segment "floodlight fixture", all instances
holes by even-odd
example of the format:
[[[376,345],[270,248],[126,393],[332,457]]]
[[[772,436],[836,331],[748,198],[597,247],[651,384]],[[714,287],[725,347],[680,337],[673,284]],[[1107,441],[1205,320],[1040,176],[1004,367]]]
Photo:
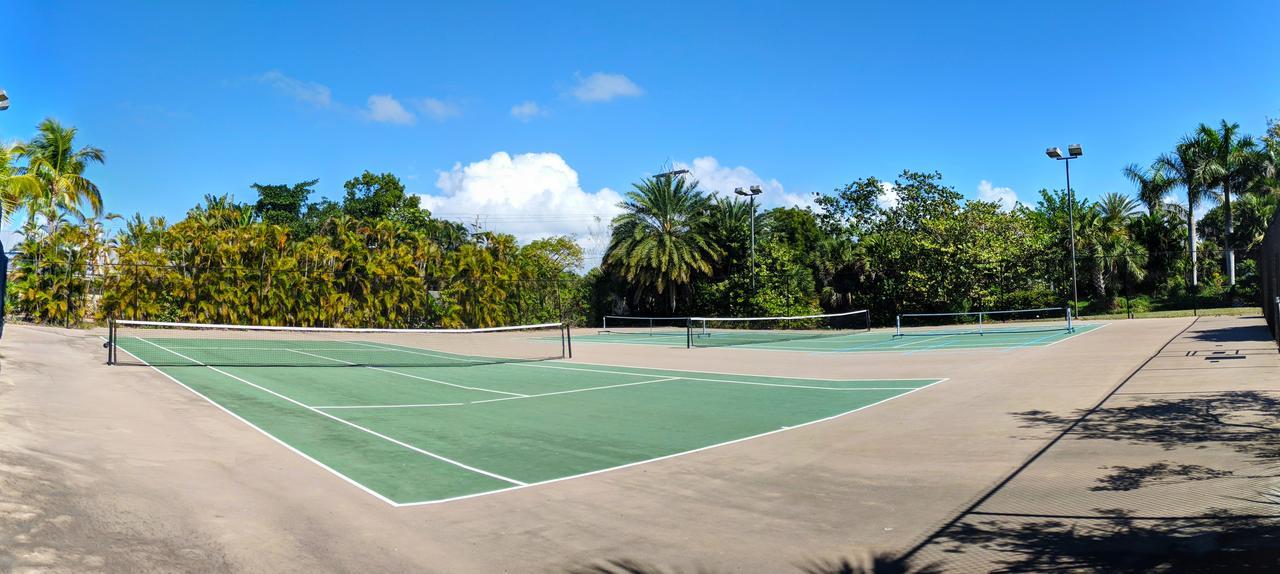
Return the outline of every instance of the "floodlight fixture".
[[[762,187],[758,185],[750,186],[750,191],[752,196],[757,195],[763,193]]]
[[[743,187],[738,187],[734,189],[734,193],[741,196],[749,196],[750,194],[745,191]]]
[[[1069,144],[1068,149],[1069,157],[1064,157],[1060,148],[1056,147],[1048,147],[1045,153],[1051,159],[1064,161],[1066,177],[1066,189],[1068,204],[1068,224],[1071,243],[1070,247],[1072,268],[1071,272],[1072,294],[1072,308],[1077,317],[1079,313],[1076,249],[1076,241],[1074,219],[1074,214],[1076,206],[1070,178],[1070,160],[1077,159],[1083,155],[1082,145],[1078,144]]]
[[[0,88],[0,111],[8,110],[9,106],[9,98],[4,90]]]

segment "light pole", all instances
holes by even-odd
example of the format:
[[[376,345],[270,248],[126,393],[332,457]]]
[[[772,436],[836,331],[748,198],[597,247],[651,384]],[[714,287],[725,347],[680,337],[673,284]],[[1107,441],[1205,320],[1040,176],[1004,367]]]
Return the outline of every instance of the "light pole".
[[[1079,316],[1076,252],[1076,242],[1074,224],[1074,215],[1075,203],[1070,181],[1070,160],[1077,159],[1083,155],[1081,144],[1070,144],[1068,148],[1069,157],[1064,157],[1059,147],[1051,147],[1046,150],[1046,155],[1052,159],[1064,161],[1066,168],[1067,193],[1069,204],[1070,247],[1072,267],[1072,290],[1073,312],[1075,316]]]
[[[755,258],[755,236],[754,225],[756,217],[754,196],[760,195],[763,191],[760,185],[752,185],[747,191],[740,187],[734,190],[735,194],[749,198],[751,214],[750,225],[750,247],[751,269],[751,283],[752,295],[755,296],[755,281],[756,277]]]

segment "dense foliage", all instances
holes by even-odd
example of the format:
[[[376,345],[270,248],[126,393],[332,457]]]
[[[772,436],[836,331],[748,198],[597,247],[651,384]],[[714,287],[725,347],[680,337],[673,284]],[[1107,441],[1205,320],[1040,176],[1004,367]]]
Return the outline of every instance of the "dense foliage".
[[[1241,134],[1237,125],[1201,126],[1149,164],[1127,166],[1123,173],[1134,183],[1133,196],[1112,192],[1091,201],[1061,190],[1041,190],[1034,205],[1007,206],[964,198],[937,173],[904,171],[891,181],[865,177],[814,198],[815,208],[754,209],[750,203],[706,193],[688,176],[667,175],[642,180],[625,197],[600,267],[579,275],[584,254],[571,237],[552,237],[521,245],[510,235],[481,231],[432,217],[392,174],[365,172],[344,183],[340,198],[312,200],[319,182],[250,185],[256,201],[242,204],[229,195],[207,197],[176,223],[158,217],[103,215],[101,194],[85,173],[88,166],[106,161],[102,149],[75,146],[75,130],[47,119],[30,142],[0,148],[0,204],[6,217],[19,211],[27,215],[9,285],[11,311],[33,321],[72,324],[114,317],[203,322],[333,326],[482,326],[562,320],[597,323],[602,314],[743,316],[808,314],[868,308],[877,324],[903,312],[1064,306],[1072,299],[1071,237],[1074,233],[1083,312],[1198,304],[1253,304],[1258,282],[1251,256],[1280,201],[1280,126],[1255,139]]]

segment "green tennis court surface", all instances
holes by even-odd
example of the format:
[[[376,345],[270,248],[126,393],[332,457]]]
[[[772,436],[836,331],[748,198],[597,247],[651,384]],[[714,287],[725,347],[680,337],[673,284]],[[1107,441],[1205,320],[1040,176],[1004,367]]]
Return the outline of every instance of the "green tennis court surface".
[[[993,329],[981,334],[940,329],[935,332],[923,331],[896,338],[892,329],[846,331],[833,333],[793,334],[783,331],[723,330],[700,335],[695,330],[694,347],[719,347],[824,353],[861,352],[892,352],[911,353],[929,351],[965,349],[1010,349],[1045,346],[1101,328],[1103,324],[1077,323],[1072,332],[1065,329],[1043,330]],[[600,330],[593,332],[583,329],[575,330],[574,343],[607,343],[685,347],[689,336],[685,328],[656,328],[607,332]]]
[[[313,366],[244,366],[225,359],[254,346],[242,341],[226,341],[224,350],[211,342],[184,345],[181,339],[121,337],[117,348],[144,362],[162,364],[173,357],[202,366],[155,366],[158,370],[284,444],[391,504],[405,505],[435,502],[543,483],[673,456],[832,418],[929,386],[940,380],[822,380],[666,370],[585,364],[557,360],[510,362],[380,343],[383,352],[436,356],[464,366],[342,366],[353,356],[369,352],[368,343],[303,340],[296,343],[298,357],[316,361]],[[272,340],[271,349],[292,349],[287,341]]]

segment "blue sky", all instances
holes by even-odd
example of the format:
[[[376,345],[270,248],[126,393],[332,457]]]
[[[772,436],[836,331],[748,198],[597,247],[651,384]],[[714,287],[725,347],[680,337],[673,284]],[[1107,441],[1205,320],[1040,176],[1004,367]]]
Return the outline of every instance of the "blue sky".
[[[30,137],[38,120],[50,115],[79,128],[81,141],[104,148],[108,162],[89,173],[101,185],[109,211],[179,217],[205,194],[231,193],[252,201],[251,183],[288,183],[318,177],[322,194],[337,195],[343,181],[365,170],[395,172],[436,211],[528,237],[549,233],[599,234],[598,216],[609,216],[617,191],[668,162],[693,167],[706,185],[722,192],[742,183],[766,184],[766,204],[788,203],[871,174],[888,179],[903,169],[938,170],[958,191],[976,197],[982,184],[1032,202],[1039,187],[1062,187],[1062,166],[1042,155],[1046,146],[1083,143],[1087,155],[1073,166],[1073,183],[1084,196],[1131,189],[1119,171],[1129,162],[1147,162],[1199,123],[1229,118],[1251,133],[1262,132],[1267,117],[1280,117],[1280,40],[1274,32],[1280,5],[1272,2],[882,3],[469,3],[377,2],[168,3],[41,2],[18,0],[0,21],[0,87],[9,92],[13,107],[0,115],[0,140]]]

